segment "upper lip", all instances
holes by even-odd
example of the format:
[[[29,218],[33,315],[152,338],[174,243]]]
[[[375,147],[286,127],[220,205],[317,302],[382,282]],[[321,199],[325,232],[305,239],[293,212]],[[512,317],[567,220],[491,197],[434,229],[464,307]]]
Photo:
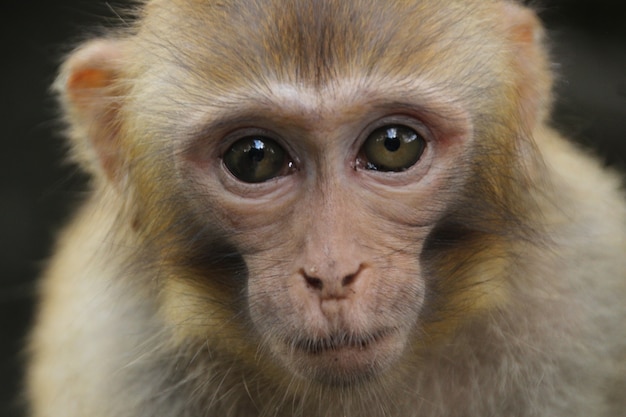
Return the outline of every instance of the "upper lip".
[[[310,354],[321,354],[330,351],[335,351],[346,348],[352,348],[361,350],[365,350],[370,345],[379,341],[391,333],[392,329],[388,328],[377,331],[362,333],[336,332],[326,337],[318,338],[306,338],[293,341],[291,344],[295,349],[303,351]]]

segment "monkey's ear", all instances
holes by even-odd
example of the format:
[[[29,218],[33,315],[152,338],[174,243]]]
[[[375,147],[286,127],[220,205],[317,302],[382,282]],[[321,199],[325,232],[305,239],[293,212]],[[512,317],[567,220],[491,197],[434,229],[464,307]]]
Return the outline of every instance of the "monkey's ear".
[[[515,80],[517,91],[520,97],[520,116],[526,128],[532,132],[537,125],[544,122],[552,105],[552,95],[551,91],[553,82],[545,40],[545,32],[535,12],[511,1],[503,1],[502,5],[503,9],[503,19],[512,49],[512,56],[514,60],[514,66],[517,70]]]
[[[66,61],[54,86],[60,96],[69,125],[73,148],[73,156],[81,165],[98,178],[106,178],[116,184],[123,178],[122,169],[124,160],[120,137],[120,119],[119,111],[123,95],[122,78],[122,64],[124,56],[124,48],[121,41],[113,40],[96,40],[87,43],[74,52]]]

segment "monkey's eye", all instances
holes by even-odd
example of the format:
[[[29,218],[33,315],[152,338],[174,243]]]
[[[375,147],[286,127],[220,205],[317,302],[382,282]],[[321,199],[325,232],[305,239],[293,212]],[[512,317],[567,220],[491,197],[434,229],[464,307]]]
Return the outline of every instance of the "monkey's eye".
[[[361,155],[366,169],[384,171],[398,172],[406,170],[415,164],[421,158],[426,146],[426,140],[417,132],[413,129],[402,125],[386,125],[375,130],[368,136],[361,150]]]
[[[247,183],[260,183],[285,174],[291,165],[287,154],[284,149],[273,140],[267,137],[261,136],[249,136],[241,139],[234,143],[226,152],[223,157],[224,164],[233,175],[240,180]]]

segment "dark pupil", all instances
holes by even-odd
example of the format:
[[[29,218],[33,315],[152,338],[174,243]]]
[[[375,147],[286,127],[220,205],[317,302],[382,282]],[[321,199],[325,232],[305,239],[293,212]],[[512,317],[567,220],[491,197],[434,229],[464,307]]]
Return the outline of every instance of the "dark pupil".
[[[397,137],[397,133],[395,129],[389,129],[387,132],[387,136],[384,141],[384,145],[387,150],[391,152],[395,152],[399,149],[401,144],[401,140]]]
[[[265,156],[264,145],[262,141],[258,140],[254,140],[254,142],[251,147],[248,153],[249,157],[252,162],[257,163],[261,162],[264,158]]]

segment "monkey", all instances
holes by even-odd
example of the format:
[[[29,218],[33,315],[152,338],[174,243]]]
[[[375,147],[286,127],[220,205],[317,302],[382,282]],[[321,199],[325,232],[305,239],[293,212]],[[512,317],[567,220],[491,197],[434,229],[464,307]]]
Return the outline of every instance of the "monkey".
[[[88,196],[61,235],[41,280],[39,308],[28,346],[25,394],[32,417],[219,417],[401,417],[618,417],[626,414],[626,205],[620,176],[556,131],[550,120],[554,75],[546,32],[533,9],[511,0],[349,0],[145,0],[134,3],[124,26],[80,44],[65,60],[54,86],[66,124],[70,158],[91,176]]]

